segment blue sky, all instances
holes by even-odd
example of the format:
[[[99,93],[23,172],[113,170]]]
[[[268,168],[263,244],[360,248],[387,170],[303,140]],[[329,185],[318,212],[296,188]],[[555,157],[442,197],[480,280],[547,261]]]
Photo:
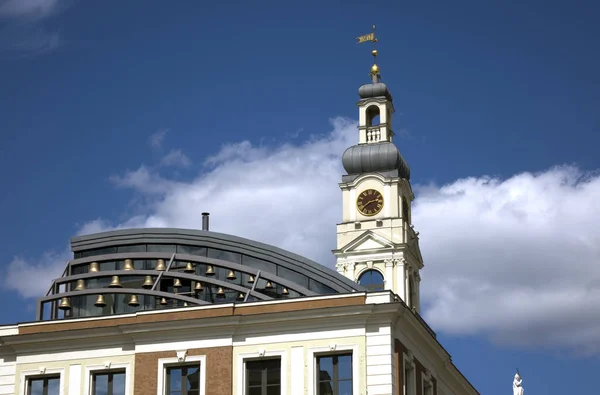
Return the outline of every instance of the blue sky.
[[[339,182],[342,150],[356,142],[357,88],[369,80],[370,46],[355,44],[354,38],[377,25],[382,76],[394,94],[396,143],[410,165],[415,192],[414,223],[420,235],[426,267],[423,272],[425,314],[459,367],[483,395],[509,394],[515,367],[522,371],[526,392],[551,395],[591,390],[599,365],[600,327],[594,318],[600,313],[600,263],[599,197],[600,57],[598,50],[600,6],[591,1],[457,1],[453,2],[245,1],[206,2],[6,0],[0,2],[0,183],[5,189],[0,196],[2,284],[0,299],[8,302],[0,313],[0,324],[32,320],[33,302],[68,258],[68,239],[75,234],[132,226],[200,227],[200,212],[211,211],[212,229],[269,242],[331,265],[336,223],[341,217]],[[262,196],[280,196],[267,208]]]

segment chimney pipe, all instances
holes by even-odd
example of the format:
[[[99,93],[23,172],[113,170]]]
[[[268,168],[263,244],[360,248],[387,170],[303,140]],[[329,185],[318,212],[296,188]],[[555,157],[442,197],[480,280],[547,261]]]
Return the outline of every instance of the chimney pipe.
[[[202,230],[207,231],[209,230],[209,213],[207,212],[203,212],[202,215]]]

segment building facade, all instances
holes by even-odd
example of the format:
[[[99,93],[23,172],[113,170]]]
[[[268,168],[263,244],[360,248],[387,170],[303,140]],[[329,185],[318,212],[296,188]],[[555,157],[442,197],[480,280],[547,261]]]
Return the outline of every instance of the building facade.
[[[390,90],[380,81],[379,68],[373,65],[370,84],[360,86],[358,143],[343,154],[345,172],[341,184],[343,207],[342,222],[337,227],[336,271],[284,250],[250,240],[209,231],[207,214],[203,216],[203,230],[165,229],[129,229],[71,238],[73,256],[61,276],[50,283],[47,294],[38,300],[35,321],[0,327],[0,395],[314,395],[438,395],[479,394],[452,362],[433,331],[420,316],[419,285],[423,262],[410,217],[411,192],[409,167],[393,143],[392,115],[394,110]]]

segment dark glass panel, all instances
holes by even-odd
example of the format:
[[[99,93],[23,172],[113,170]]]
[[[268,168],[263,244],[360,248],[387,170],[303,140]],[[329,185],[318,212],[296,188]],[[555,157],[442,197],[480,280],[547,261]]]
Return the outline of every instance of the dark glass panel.
[[[175,253],[176,251],[176,247],[175,245],[167,244],[148,244],[147,247],[147,252],[152,252],[171,253]]]
[[[378,270],[371,269],[362,273],[358,280],[359,285],[363,286],[369,290],[373,291],[384,290],[384,281],[383,276]]]
[[[96,374],[94,378],[94,386],[93,391],[94,395],[108,395],[109,381],[109,375],[107,374]]]
[[[277,273],[277,269],[274,263],[259,259],[249,256],[243,254],[242,260],[242,264],[248,266],[252,267],[256,269],[270,273],[275,274]]]
[[[293,282],[307,289],[309,281],[308,277],[295,271],[286,268],[278,265],[277,268],[277,275],[285,279]]]
[[[117,248],[117,252],[120,253],[141,252],[146,252],[146,245],[144,244],[140,244],[136,245],[130,245],[118,246]]]
[[[347,379],[352,379],[352,355],[339,355],[338,358],[338,376],[340,380]]]
[[[209,248],[207,257],[211,258],[224,260],[230,262],[241,264],[242,262],[241,254],[223,250],[213,248]]]
[[[327,382],[320,382],[319,385],[319,395],[333,395],[333,391],[332,384],[330,381],[325,381]]]
[[[309,289],[314,292],[321,294],[333,294],[338,292],[328,286],[312,279],[309,279]]]
[[[81,258],[93,256],[109,254],[113,254],[117,252],[117,248],[115,247],[103,247],[105,248],[100,248],[83,251],[79,253]]]
[[[281,391],[280,385],[277,385],[273,386],[268,386],[266,391],[267,395],[278,395],[282,392]]]
[[[341,395],[351,395],[353,394],[352,389],[352,383],[351,379],[346,381],[340,381],[338,384],[338,394]]]
[[[202,247],[185,245],[178,245],[177,248],[177,253],[185,254],[202,256],[206,256],[207,252],[207,248],[206,247]]]

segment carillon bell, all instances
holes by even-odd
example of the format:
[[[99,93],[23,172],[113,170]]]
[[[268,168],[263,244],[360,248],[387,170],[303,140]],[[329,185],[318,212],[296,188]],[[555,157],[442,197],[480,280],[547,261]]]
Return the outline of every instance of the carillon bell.
[[[217,293],[216,292],[217,297],[222,298],[224,298],[225,297],[225,293],[222,287],[219,287]]]
[[[163,306],[168,304],[166,298],[162,297],[164,298],[161,298],[160,303],[160,305],[164,305]]]
[[[63,310],[70,310],[71,308],[71,306],[69,298],[65,297],[62,297],[60,301],[58,307],[58,309]]]
[[[165,271],[166,269],[166,267],[164,259],[158,259],[157,262],[157,264],[155,268],[156,271]]]
[[[130,259],[125,259],[124,263],[123,270],[128,270],[126,271],[134,270],[134,266],[132,260]]]
[[[140,305],[137,295],[133,294],[133,296],[132,294],[128,303],[129,306],[136,307]]]
[[[94,304],[97,307],[105,307],[106,305],[104,298],[105,297],[101,294],[99,295],[98,295],[96,300]]]
[[[207,265],[207,267],[205,273],[206,276],[210,276],[215,275],[215,271],[213,266],[211,265]]]
[[[289,291],[288,289],[284,287],[282,290],[282,295],[289,295]]]
[[[150,275],[146,276],[144,282],[143,281],[142,287],[148,289],[152,288],[154,284],[154,281]]]
[[[271,282],[269,281],[267,281],[265,287],[265,289],[273,289],[273,286]]]
[[[240,300],[244,300],[245,298],[245,294],[243,293],[239,293],[238,298],[236,299]]]
[[[196,284],[194,290],[196,293],[203,292],[204,290],[203,286],[201,282],[196,282]]]
[[[229,280],[235,280],[236,278],[236,276],[233,270],[229,270],[227,276],[225,277]]]
[[[78,280],[77,279],[77,284],[74,290],[77,291],[85,290],[85,281],[82,279]]]
[[[182,286],[180,279],[176,278],[174,281],[173,286],[174,288],[178,288]]]
[[[184,272],[189,273],[194,273],[195,271],[195,269],[191,262],[188,262],[185,267]]]
[[[122,288],[122,286],[119,279],[119,276],[112,276],[112,278],[111,283],[107,286],[110,288]]]
[[[253,283],[255,282],[255,278],[254,275],[250,275],[248,281],[248,283]]]
[[[188,307],[188,303],[186,302],[184,302],[183,306],[186,307]]]
[[[96,262],[91,262],[89,266],[89,272],[98,272],[99,270],[99,264]]]

